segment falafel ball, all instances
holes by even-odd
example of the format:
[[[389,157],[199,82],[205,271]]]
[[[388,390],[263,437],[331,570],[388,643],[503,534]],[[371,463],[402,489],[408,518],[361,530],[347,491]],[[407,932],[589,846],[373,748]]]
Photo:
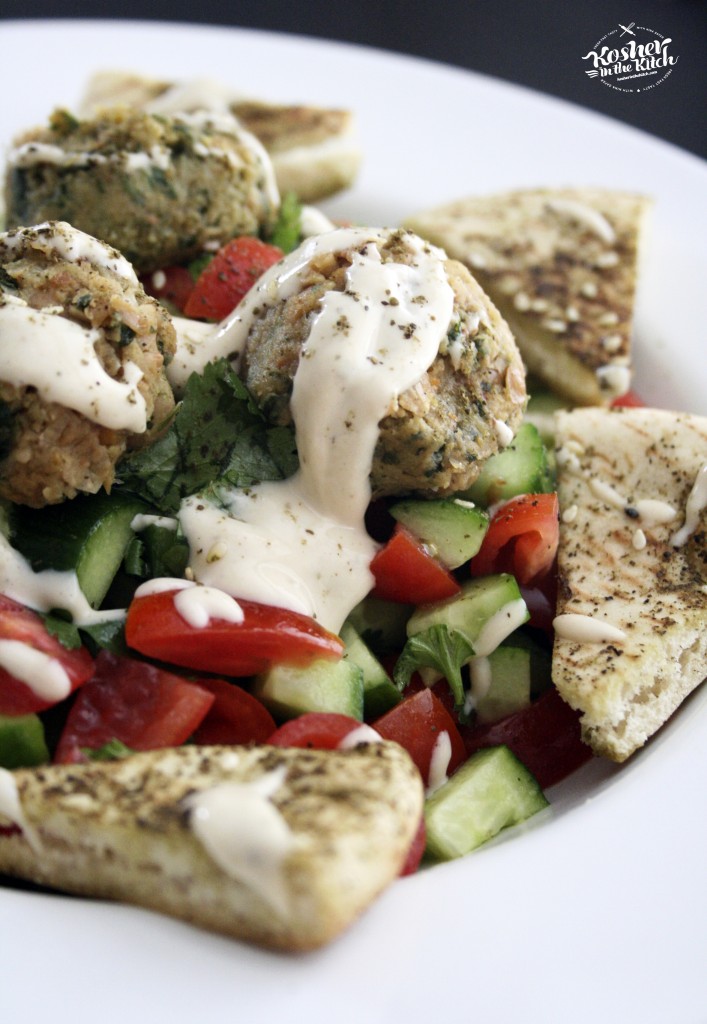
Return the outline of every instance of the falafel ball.
[[[475,481],[485,460],[497,452],[515,432],[526,408],[525,371],[510,329],[468,270],[438,249],[454,298],[452,322],[440,326],[439,354],[418,383],[401,394],[382,421],[371,472],[373,497],[407,494],[445,496],[465,490]],[[241,375],[268,419],[277,425],[291,422],[290,399],[294,374],[323,295],[333,289],[344,291],[353,254],[369,243],[365,240],[347,248],[346,229],[342,230],[342,247],[328,246],[316,252],[299,278],[299,289],[271,304],[264,300],[256,310],[242,352]],[[380,247],[381,261],[410,265],[416,260],[414,243],[426,244],[406,230],[390,229]]]
[[[164,368],[176,348],[175,330],[165,309],[145,293],[129,263],[116,250],[62,222],[17,229],[0,235],[0,498],[36,507],[57,503],[80,492],[92,493],[112,485],[117,460],[128,450],[152,441],[175,406]]]
[[[142,273],[188,261],[207,248],[215,248],[237,235],[256,234],[277,215],[279,197],[270,160],[261,144],[229,114],[203,112],[166,117],[124,107],[107,108],[91,119],[79,120],[64,110],[55,111],[47,127],[32,129],[17,139],[9,156],[5,187],[8,227],[33,224],[49,220],[63,220],[117,248]]]

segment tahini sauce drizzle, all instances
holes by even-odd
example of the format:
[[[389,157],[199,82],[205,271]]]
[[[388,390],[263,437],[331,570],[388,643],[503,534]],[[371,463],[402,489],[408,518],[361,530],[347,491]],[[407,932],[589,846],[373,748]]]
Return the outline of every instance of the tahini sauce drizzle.
[[[442,254],[411,234],[406,236],[415,254],[413,266],[381,262],[380,249],[392,232],[354,227],[314,237],[267,272],[220,330],[225,352],[241,351],[257,311],[297,292],[314,254],[354,249],[345,291],[327,291],[313,320],[294,380],[291,403],[301,467],[290,480],[258,485],[246,491],[233,489],[220,493],[222,505],[197,497],[187,498],[178,514],[191,551],[190,567],[196,580],[240,597],[297,611],[317,618],[325,627],[337,632],[351,608],[371,590],[370,562],[378,547],[366,532],[363,519],[370,497],[369,476],[380,423],[398,394],[415,385],[433,361],[453,315],[453,293],[445,274]]]
[[[146,402],[137,387],[143,375],[137,364],[127,361],[122,366],[123,380],[116,380],[107,373],[96,354],[94,346],[101,336],[100,331],[77,324],[53,309],[35,310],[17,296],[5,294],[0,310],[0,379],[19,387],[34,386],[42,398],[78,412],[93,422],[112,429],[123,429],[142,434],[147,428]],[[7,232],[0,236],[0,247],[12,258],[13,253],[29,244],[33,249],[73,263],[86,262],[111,272],[131,284],[139,285],[133,268],[116,250],[63,222],[41,224],[33,228]]]
[[[288,902],[283,872],[284,861],[297,845],[296,838],[272,800],[284,781],[287,769],[283,766],[251,782],[225,782],[193,794],[185,802],[190,814],[190,825],[195,835],[214,862],[227,874],[256,892],[279,915],[287,916]]]

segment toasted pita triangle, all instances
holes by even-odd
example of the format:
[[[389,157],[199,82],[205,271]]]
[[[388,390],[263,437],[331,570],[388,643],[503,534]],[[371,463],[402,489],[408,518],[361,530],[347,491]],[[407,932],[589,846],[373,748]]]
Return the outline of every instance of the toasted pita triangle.
[[[361,152],[353,113],[346,109],[276,104],[237,95],[222,85],[208,81],[169,82],[154,80],[128,72],[102,71],[94,74],[87,83],[80,107],[83,116],[92,116],[102,108],[119,104],[150,109],[164,113],[186,112],[205,107],[231,111],[246,129],[258,138],[270,155],[278,185],[282,193],[295,192],[301,202],[308,203],[322,199],[350,186],[358,173],[361,161]]]
[[[413,216],[405,222],[408,227],[447,250],[448,255],[466,264],[510,325],[529,371],[573,403],[583,405],[604,404],[630,387],[631,335],[641,228],[649,202],[643,197],[614,191],[584,188],[516,191],[485,197],[469,197]]]
[[[321,946],[346,928],[400,872],[422,814],[423,790],[420,776],[407,754],[395,744],[377,742],[347,751],[294,750],[271,747],[187,747],[136,754],[121,761],[0,771],[0,824],[13,823],[21,828],[0,830],[0,871],[75,894],[115,899],[150,908],[225,934],[276,949],[305,950]],[[226,794],[228,813],[211,811],[214,822],[250,822],[240,856],[229,857],[226,871],[197,835],[195,793]],[[284,841],[284,855],[274,857],[273,850]],[[259,788],[254,808],[246,803]]]
[[[556,416],[560,507],[563,515],[560,531],[558,613],[591,617],[579,625],[606,623],[621,630],[626,637],[602,642],[581,642],[557,636],[553,654],[553,679],[562,697],[582,713],[583,736],[596,752],[622,762],[644,743],[707,676],[707,510],[704,506],[707,469],[707,418],[650,409],[607,410],[596,408],[560,413]]]

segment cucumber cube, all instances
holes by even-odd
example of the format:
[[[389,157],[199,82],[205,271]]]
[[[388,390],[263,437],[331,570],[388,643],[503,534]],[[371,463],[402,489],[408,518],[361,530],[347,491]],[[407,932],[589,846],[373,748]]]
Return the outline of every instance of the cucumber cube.
[[[449,569],[457,568],[472,558],[479,550],[489,522],[487,514],[467,501],[456,499],[437,499],[433,500],[403,500],[390,507],[390,514],[419,539]]]
[[[534,777],[506,746],[497,746],[478,751],[454,773],[452,777],[427,799],[425,806],[425,822],[427,837],[427,852],[436,859],[443,860],[455,859],[472,851],[495,836],[504,829],[519,824],[546,807],[548,802]]]
[[[487,460],[474,484],[463,493],[464,497],[485,507],[524,493],[543,493],[553,489],[547,451],[539,432],[533,424],[526,421],[519,428],[514,439],[510,445]]]
[[[340,635],[345,645],[344,657],[360,668],[362,673],[364,696],[364,715],[369,719],[378,717],[400,702],[401,694],[382,665],[351,624],[347,621],[342,628]]]
[[[343,658],[337,661],[318,659],[305,666],[277,664],[254,680],[253,693],[279,721],[286,720],[308,712],[323,712],[344,714],[363,722],[364,698],[363,674],[359,666]]]
[[[42,722],[38,715],[31,713],[17,716],[0,715],[0,766],[9,769],[24,767],[32,767],[49,762],[49,755]]]

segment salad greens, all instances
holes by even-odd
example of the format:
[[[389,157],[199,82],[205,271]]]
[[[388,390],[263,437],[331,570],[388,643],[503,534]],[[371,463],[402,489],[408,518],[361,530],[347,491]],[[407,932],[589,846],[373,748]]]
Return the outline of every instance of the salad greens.
[[[261,481],[282,479],[292,474],[298,466],[293,428],[269,426],[247,390],[227,360],[223,359],[206,367],[202,375],[195,374],[189,379],[184,396],[163,436],[149,447],[129,456],[121,462],[119,485],[143,499],[163,515],[175,515],[184,498],[211,485],[245,487]]]

